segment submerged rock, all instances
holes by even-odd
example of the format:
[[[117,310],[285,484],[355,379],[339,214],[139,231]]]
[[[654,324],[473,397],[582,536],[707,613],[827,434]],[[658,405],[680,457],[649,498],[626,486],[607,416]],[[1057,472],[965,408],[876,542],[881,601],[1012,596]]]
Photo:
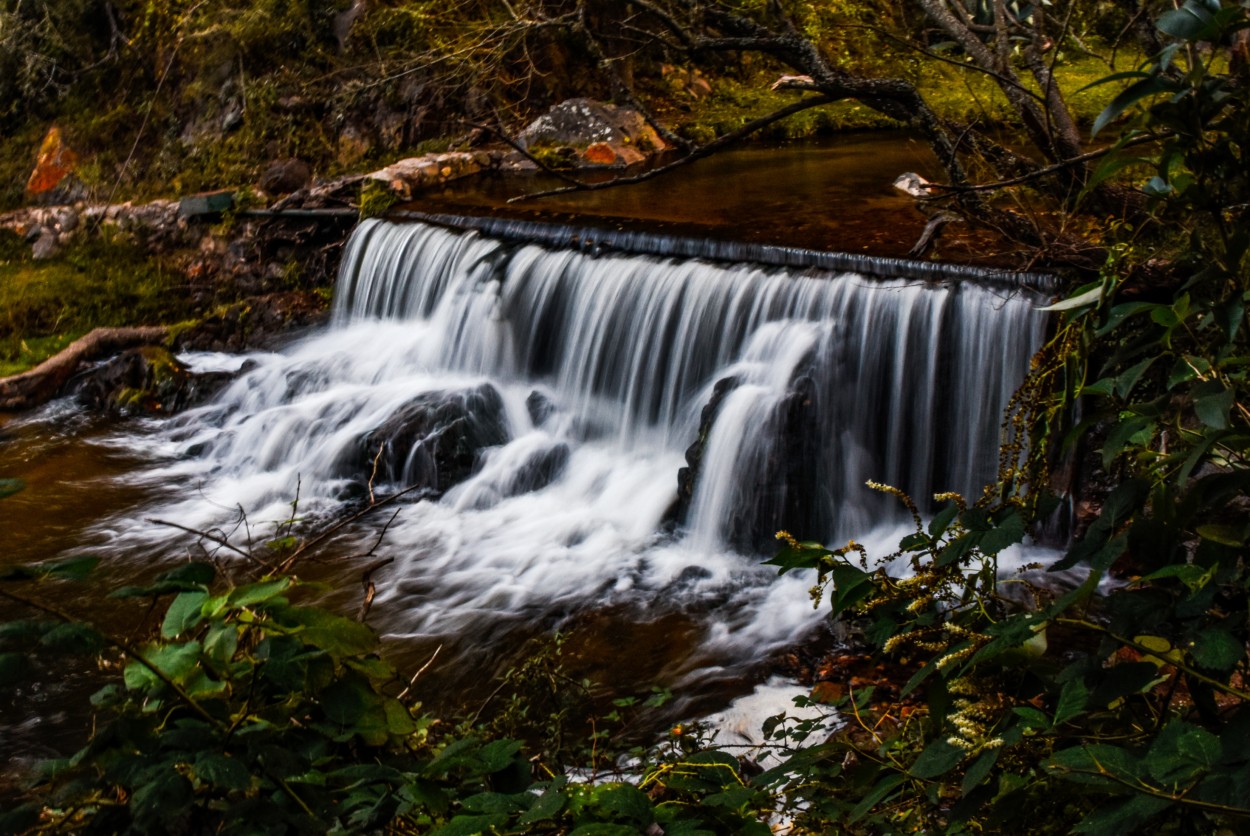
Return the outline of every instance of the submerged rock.
[[[349,465],[352,476],[368,479],[373,473],[376,458],[376,480],[409,487],[418,485],[442,492],[473,474],[483,449],[507,442],[508,436],[505,408],[501,396],[493,386],[484,384],[469,390],[422,393],[396,411],[381,425],[361,438],[357,456]]]

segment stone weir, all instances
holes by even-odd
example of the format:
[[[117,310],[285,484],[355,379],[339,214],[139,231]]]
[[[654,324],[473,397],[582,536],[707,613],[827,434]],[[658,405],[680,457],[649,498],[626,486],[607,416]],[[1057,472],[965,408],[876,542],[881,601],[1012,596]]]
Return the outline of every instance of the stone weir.
[[[671,235],[667,234],[491,217],[412,211],[393,211],[387,215],[388,220],[424,222],[458,230],[476,230],[500,240],[578,250],[592,254],[613,253],[694,259],[735,264],[746,263],[800,270],[809,269],[852,273],[883,278],[902,278],[933,282],[968,281],[994,286],[1027,289],[1049,294],[1057,291],[1059,282],[1054,275],[951,263],[818,250],[804,248]]]

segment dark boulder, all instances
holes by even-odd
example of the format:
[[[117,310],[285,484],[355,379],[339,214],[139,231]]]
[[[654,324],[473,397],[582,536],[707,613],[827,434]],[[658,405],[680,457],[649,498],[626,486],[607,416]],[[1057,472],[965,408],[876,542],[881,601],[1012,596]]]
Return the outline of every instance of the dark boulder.
[[[502,487],[501,495],[505,497],[514,496],[543,489],[556,480],[565,470],[570,458],[570,450],[567,444],[559,443],[536,453],[517,469],[507,484]]]
[[[145,346],[128,350],[78,376],[69,386],[69,391],[88,408],[118,416],[145,415],[169,415],[204,402],[234,376],[227,373],[194,374],[166,349],[156,346]]]
[[[637,110],[577,97],[559,103],[524,129],[517,138],[518,144],[532,152],[549,148],[553,154],[564,156],[566,165],[622,167],[641,162],[653,154],[667,149],[668,145]]]
[[[505,408],[499,392],[487,383],[469,390],[422,393],[397,410],[381,425],[363,437],[353,461],[349,463],[350,475],[367,479],[373,474],[376,458],[376,480],[406,487],[419,485],[441,492],[464,480],[473,473],[483,450],[507,442],[508,436]]]
[[[261,190],[270,195],[281,195],[290,194],[304,188],[311,180],[312,174],[311,169],[307,163],[298,159],[288,159],[271,162],[262,173],[258,184]]]
[[[741,491],[739,505],[730,511],[726,539],[731,548],[750,553],[766,553],[775,550],[776,531],[823,532],[829,527],[827,492],[823,489],[820,446],[822,432],[818,423],[817,386],[809,376],[796,377],[766,422],[759,429],[757,442],[741,451],[740,473],[749,489]],[[694,492],[701,476],[707,440],[724,402],[740,383],[736,377],[719,380],[702,412],[698,436],[686,451],[687,466],[678,471],[678,497],[665,516],[670,528],[686,525]]]
[[[775,534],[781,530],[803,533],[807,536],[828,530],[830,524],[827,497],[820,465],[822,433],[818,420],[817,387],[811,377],[801,376],[794,380],[763,431],[766,435],[765,443],[757,446],[745,464],[753,489],[744,493],[741,507],[732,512],[727,541],[736,549],[757,553],[768,553],[776,550]]]
[[[700,473],[705,446],[712,427],[726,397],[741,384],[737,377],[727,377],[717,381],[708,402],[702,409],[697,437],[685,452],[687,466],[680,469],[677,475],[677,497],[674,503],[665,514],[665,527],[670,528],[684,526],[687,522],[687,517]]]

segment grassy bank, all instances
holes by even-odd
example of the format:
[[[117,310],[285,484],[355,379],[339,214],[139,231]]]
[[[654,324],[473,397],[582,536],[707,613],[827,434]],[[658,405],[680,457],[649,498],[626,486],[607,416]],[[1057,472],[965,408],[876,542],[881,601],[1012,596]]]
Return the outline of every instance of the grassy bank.
[[[174,269],[165,257],[152,256],[136,244],[104,234],[70,248],[53,259],[34,261],[26,244],[12,232],[0,230],[0,377],[18,373],[40,363],[95,327],[169,323],[185,320],[191,312],[181,273]]]

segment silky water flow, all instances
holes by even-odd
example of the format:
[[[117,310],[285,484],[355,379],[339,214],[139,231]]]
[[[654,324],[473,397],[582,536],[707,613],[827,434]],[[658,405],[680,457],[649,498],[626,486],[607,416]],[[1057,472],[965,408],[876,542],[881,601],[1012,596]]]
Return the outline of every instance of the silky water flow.
[[[1005,283],[885,279],[824,269],[721,263],[711,243],[704,258],[588,252],[507,241],[430,224],[371,221],[362,222],[345,249],[331,325],[279,352],[237,358],[191,354],[192,367],[245,366],[215,400],[143,434],[124,432],[108,442],[143,451],[153,463],[136,478],[167,486],[171,500],[101,527],[114,548],[168,550],[181,532],[137,520],[159,518],[201,531],[235,525],[241,507],[255,531],[287,517],[298,486],[300,518],[328,520],[350,513],[368,497],[422,484],[428,495],[404,503],[375,553],[395,560],[378,577],[376,612],[387,634],[414,638],[498,633],[498,623],[551,624],[559,615],[612,606],[696,612],[700,633],[687,674],[759,656],[795,640],[822,618],[806,594],[812,579],[762,565],[778,529],[836,545],[853,536],[880,554],[894,550],[908,517],[897,501],[864,486],[869,479],[900,487],[919,500],[950,489],[975,497],[995,472],[1002,414],[1046,328],[1037,292]],[[377,538],[380,519],[350,529],[362,552]]]

